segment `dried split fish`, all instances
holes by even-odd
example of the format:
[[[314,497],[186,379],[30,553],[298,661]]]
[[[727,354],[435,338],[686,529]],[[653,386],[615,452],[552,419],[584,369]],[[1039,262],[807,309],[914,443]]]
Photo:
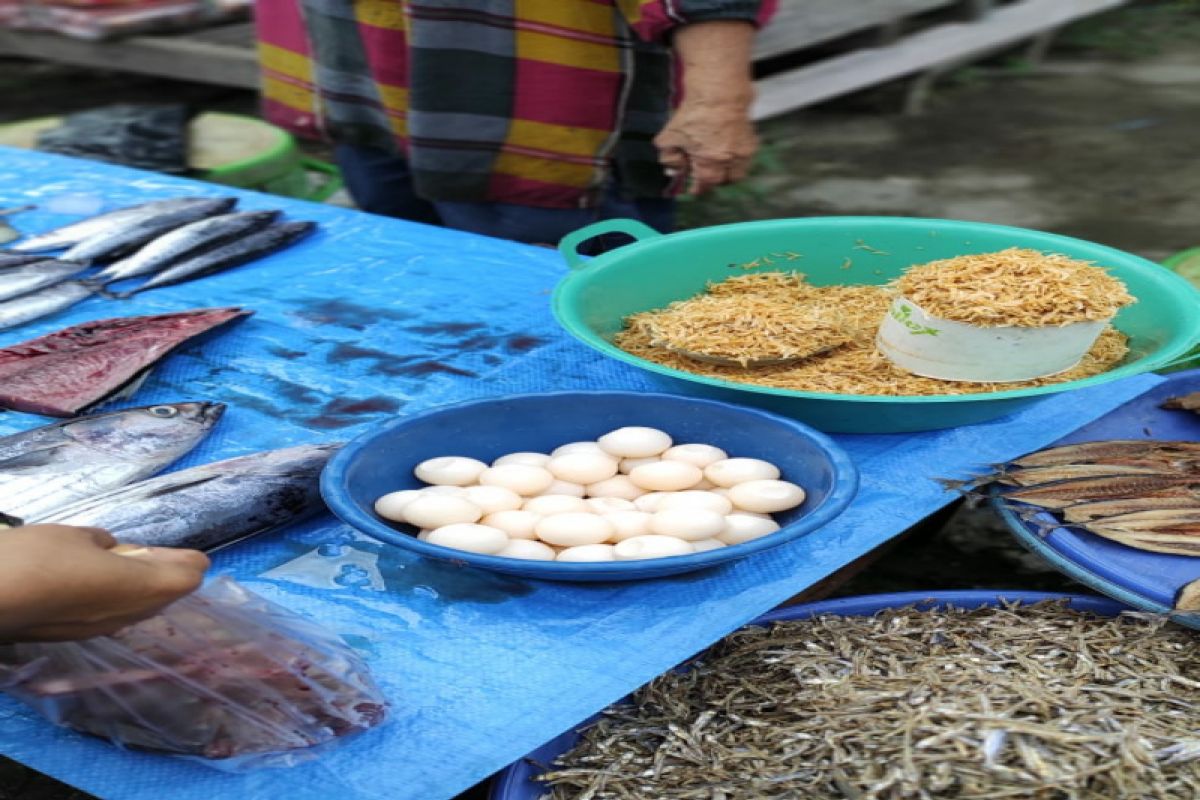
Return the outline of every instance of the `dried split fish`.
[[[1187,410],[1195,412],[1200,412],[1200,392],[1196,392],[1186,395],[1169,399],[1162,403],[1161,407],[1165,409],[1172,409]]]
[[[1080,478],[1120,475],[1155,474],[1159,472],[1160,466],[1150,464],[1134,466],[1123,464],[1080,464],[1029,468],[1005,473],[995,480],[1002,484],[1026,487],[1032,487],[1049,483]]]
[[[907,800],[911,798],[1026,798],[1097,800],[1120,797],[1191,800],[1200,795],[1200,744],[1195,733],[1195,709],[1200,702],[1200,653],[1196,633],[1143,614],[1104,619],[1048,603],[1035,606],[922,612],[900,608],[869,617],[824,616],[739,631],[696,658],[687,669],[666,674],[635,693],[630,704],[610,708],[543,776],[550,800],[674,800],[832,798]]]
[[[1174,604],[1174,608],[1179,611],[1200,611],[1200,579],[1191,582],[1183,586],[1179,591],[1176,596]]]
[[[1187,455],[1200,459],[1200,442],[1135,440],[1106,440],[1067,445],[1049,448],[1026,455],[1012,461],[1007,466],[1027,468],[1032,467],[1071,465],[1090,463],[1109,463],[1118,457],[1139,458],[1165,453]]]
[[[1200,493],[1200,479],[1193,476],[1182,476],[1167,474],[1122,474],[1060,481],[1026,488],[1005,495],[1006,500],[1022,502],[1049,509],[1059,509],[1082,502],[1142,496],[1166,490],[1177,490]]]
[[[1068,522],[1085,522],[1106,517],[1111,517],[1141,511],[1160,509],[1189,509],[1200,515],[1200,498],[1189,496],[1176,496],[1148,495],[1142,497],[1092,502],[1075,505],[1063,509],[1063,519]]]

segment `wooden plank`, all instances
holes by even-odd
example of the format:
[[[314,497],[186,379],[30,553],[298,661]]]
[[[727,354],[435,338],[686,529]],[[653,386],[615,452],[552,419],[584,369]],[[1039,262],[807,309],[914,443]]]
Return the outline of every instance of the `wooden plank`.
[[[833,40],[852,33],[888,24],[895,19],[954,5],[960,0],[848,0],[781,0],[778,11],[770,23],[760,31],[756,39],[754,54],[756,59],[763,59],[802,49],[809,46]]]
[[[205,42],[181,36],[142,36],[108,42],[80,40],[54,34],[0,29],[0,54],[60,62],[102,69],[132,72],[189,81],[253,89],[258,88],[258,71],[254,47]]]
[[[752,112],[754,119],[764,119],[900,77],[1020,41],[1078,18],[1126,4],[1130,0],[1023,0],[1014,4],[997,8],[980,21],[945,24],[912,34],[889,46],[859,50],[808,66],[770,76],[757,82],[758,96]]]

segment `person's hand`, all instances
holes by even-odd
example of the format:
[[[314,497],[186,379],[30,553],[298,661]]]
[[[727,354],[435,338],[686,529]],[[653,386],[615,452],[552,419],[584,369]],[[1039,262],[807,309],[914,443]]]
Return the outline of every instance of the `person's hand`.
[[[115,539],[102,529],[51,525],[32,525],[9,530],[0,530],[0,641],[41,641],[74,640],[110,634],[150,616],[199,587],[210,561],[199,551],[164,548],[119,548],[128,551],[124,556],[114,551]]]
[[[700,99],[684,101],[654,141],[659,150],[660,160],[670,176],[687,180],[687,192],[697,196],[717,186],[739,181],[746,177],[759,143],[744,102],[736,101],[711,101]]]

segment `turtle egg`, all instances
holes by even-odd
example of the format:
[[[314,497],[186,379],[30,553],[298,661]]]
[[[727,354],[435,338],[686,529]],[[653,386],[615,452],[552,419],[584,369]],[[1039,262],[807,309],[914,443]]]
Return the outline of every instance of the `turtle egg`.
[[[509,544],[508,536],[501,530],[488,526],[471,523],[456,523],[439,527],[431,531],[426,539],[428,543],[470,552],[485,554],[497,554]]]
[[[728,455],[724,450],[708,444],[691,443],[673,446],[662,453],[662,460],[674,460],[686,462],[703,469],[713,462],[727,459]]]
[[[542,467],[520,464],[508,464],[484,469],[479,476],[479,484],[501,486],[524,496],[534,495],[549,487],[555,479],[551,473]]]
[[[705,552],[727,546],[725,543],[716,538],[710,538],[691,542],[694,551],[698,553]]]
[[[731,513],[733,509],[733,503],[727,498],[709,491],[695,490],[689,490],[666,494],[657,505],[657,510],[689,509],[708,510],[724,515]]]
[[[624,458],[619,461],[619,472],[624,475],[628,475],[634,468],[645,464],[656,463],[663,460],[655,456],[654,457],[636,458]]]
[[[633,510],[605,513],[604,517],[611,523],[615,531],[611,540],[617,542],[637,536],[642,536],[650,533],[650,522],[652,515],[642,511]]]
[[[688,542],[673,536],[655,535],[651,534],[629,538],[614,545],[614,555],[617,560],[639,560],[690,554],[694,552],[692,545]]]
[[[643,465],[636,468],[629,474],[629,479],[637,486],[650,491],[673,491],[687,489],[697,484],[703,479],[704,475],[700,468],[688,463],[677,461],[660,461],[656,463]]]
[[[640,511],[651,513],[657,512],[667,496],[672,496],[675,492],[664,492],[658,491],[646,493],[638,497],[633,500],[635,507]]]
[[[489,467],[484,462],[461,456],[445,456],[426,460],[417,465],[414,471],[415,476],[426,483],[437,485],[466,486],[475,483],[480,473]]]
[[[653,534],[672,536],[691,541],[715,537],[725,529],[725,516],[710,510],[679,508],[681,509],[661,510],[652,515],[650,522],[650,529]]]
[[[596,441],[578,441],[565,444],[558,447],[553,450],[550,455],[553,457],[582,452],[590,452],[607,454]]]
[[[520,539],[531,540],[536,538],[534,531],[535,525],[543,517],[535,513],[523,510],[502,510],[489,514],[481,519],[480,523],[503,530],[512,539]]]
[[[422,493],[422,495],[406,505],[404,509],[405,518],[407,522],[420,528],[434,529],[458,523],[474,523],[482,517],[482,511],[472,503],[462,497]]]
[[[781,528],[776,522],[768,517],[750,513],[735,512],[726,516],[724,530],[715,537],[729,546],[753,540],[777,531]]]
[[[611,561],[615,560],[614,549],[613,545],[605,544],[592,544],[570,547],[560,550],[555,560],[565,562],[584,562]]]
[[[554,480],[547,488],[540,492],[534,496],[549,495],[566,495],[581,498],[585,496],[586,492],[585,487],[581,484],[558,480]]]
[[[654,428],[630,426],[614,430],[600,437],[597,442],[606,453],[623,458],[641,458],[659,455],[673,444],[671,437],[663,431]]]
[[[492,466],[501,466],[510,464],[514,464],[543,467],[552,458],[548,455],[542,453],[521,451],[507,454],[496,459],[492,462]]]
[[[592,484],[612,477],[617,474],[618,460],[600,453],[581,451],[554,457],[545,466],[556,479],[581,484]]]
[[[432,531],[429,529],[421,529],[416,536],[417,540],[422,541],[427,541],[429,535]]]
[[[434,485],[425,487],[420,490],[423,494],[430,495],[438,494],[442,495],[464,497],[465,495],[465,488],[460,486],[444,485]]]
[[[632,501],[646,493],[644,489],[637,486],[625,475],[618,475],[586,486],[586,494],[593,498],[617,498]]]
[[[565,513],[586,513],[590,511],[585,500],[581,498],[568,495],[551,495],[547,494],[527,499],[522,507],[523,510],[544,516]]]
[[[555,550],[542,542],[526,539],[513,539],[501,550],[494,555],[505,557],[532,560],[550,561],[555,560],[556,556]]]
[[[759,459],[749,458],[729,458],[709,464],[704,470],[704,477],[719,487],[730,487],[747,481],[767,479],[777,479],[781,476],[779,469],[771,463]]]
[[[629,500],[617,497],[605,496],[595,497],[585,500],[586,507],[594,513],[605,514],[621,511],[627,511],[636,510],[636,506]]]
[[[754,512],[769,513],[787,510],[800,505],[805,500],[805,491],[797,485],[786,481],[774,480],[753,480],[733,486],[730,490],[729,499],[740,509]]]
[[[421,490],[402,490],[389,493],[382,496],[374,503],[374,510],[379,516],[393,521],[404,522],[403,508],[422,494]]]
[[[494,512],[521,508],[524,501],[522,497],[511,490],[501,486],[487,486],[477,485],[464,488],[464,498],[478,507],[485,516]]]
[[[615,531],[614,525],[605,518],[596,514],[572,512],[549,515],[540,520],[535,527],[535,532],[540,539],[549,544],[570,547],[581,545],[602,543],[609,539]]]

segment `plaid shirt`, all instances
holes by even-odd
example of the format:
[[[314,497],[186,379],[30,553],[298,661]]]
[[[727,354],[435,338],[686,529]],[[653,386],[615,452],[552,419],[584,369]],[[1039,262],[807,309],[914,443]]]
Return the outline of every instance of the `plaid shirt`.
[[[675,98],[674,58],[665,42],[675,25],[718,20],[764,21],[777,0],[298,0],[257,0],[257,13],[265,115],[273,122],[298,134],[404,152],[413,172],[416,192],[433,201],[489,201],[558,208],[588,207],[599,201],[615,170],[625,191],[636,197],[664,196],[674,192],[660,166],[652,139],[666,123]]]

